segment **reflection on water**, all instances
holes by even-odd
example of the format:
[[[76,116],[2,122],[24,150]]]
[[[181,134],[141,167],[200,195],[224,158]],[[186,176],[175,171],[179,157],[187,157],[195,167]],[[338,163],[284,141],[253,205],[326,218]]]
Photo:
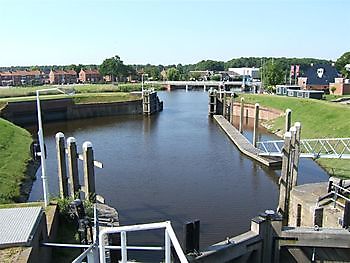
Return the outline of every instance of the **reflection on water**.
[[[93,142],[95,158],[104,163],[104,169],[96,169],[96,185],[98,193],[104,196],[108,203],[118,209],[122,224],[144,223],[171,220],[178,236],[182,237],[182,227],[187,220],[201,219],[201,243],[202,247],[248,230],[250,223],[250,219],[266,209],[275,209],[277,205],[278,189],[277,182],[280,171],[273,171],[252,161],[239,153],[235,147],[215,123],[207,117],[208,101],[207,92],[194,92],[175,91],[158,93],[164,102],[164,111],[152,117],[132,116],[97,118],[58,123],[44,124],[45,138],[48,150],[49,184],[51,192],[57,192],[57,174],[54,139],[55,132],[62,131],[67,137],[72,136],[76,138],[80,149],[83,142],[87,140]],[[327,175],[311,161],[301,160],[300,183],[327,180]],[[40,174],[39,169],[30,199],[35,200],[42,198]],[[262,139],[275,138],[262,130],[260,135]],[[154,242],[159,233],[154,233],[149,239],[143,238],[144,241]],[[248,129],[245,133],[248,137],[252,134]]]

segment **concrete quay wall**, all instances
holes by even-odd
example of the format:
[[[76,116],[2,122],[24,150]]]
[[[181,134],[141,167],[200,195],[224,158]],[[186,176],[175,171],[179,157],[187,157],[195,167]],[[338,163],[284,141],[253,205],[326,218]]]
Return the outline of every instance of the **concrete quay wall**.
[[[42,116],[44,122],[49,122],[69,120],[96,117],[119,115],[129,115],[142,114],[143,112],[142,99],[131,101],[121,102],[101,103],[75,104],[71,98],[64,99],[42,100],[41,102]],[[5,119],[17,125],[23,126],[37,124],[37,114],[36,101],[24,101],[22,102],[9,102],[0,112],[0,117]]]

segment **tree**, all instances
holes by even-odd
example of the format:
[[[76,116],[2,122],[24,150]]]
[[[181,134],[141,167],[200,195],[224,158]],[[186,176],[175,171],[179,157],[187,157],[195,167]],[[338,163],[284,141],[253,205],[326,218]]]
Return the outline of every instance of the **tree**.
[[[334,94],[334,92],[335,92],[337,88],[335,86],[331,86],[330,91],[331,89],[332,94]]]
[[[266,87],[268,91],[272,91],[276,85],[281,84],[283,83],[284,77],[284,73],[283,69],[279,63],[274,62],[271,60],[264,64],[263,73],[262,71],[263,77],[263,83],[264,87]]]
[[[167,77],[168,80],[173,81],[178,81],[180,78],[180,74],[178,70],[174,67],[167,69],[166,73]]]
[[[224,62],[220,61],[207,60],[203,60],[199,62],[198,62],[195,67],[196,70],[203,71],[207,70],[214,71],[223,71],[224,69]]]
[[[340,71],[345,78],[350,78],[350,71],[346,70],[345,67],[348,64],[350,64],[350,52],[347,52],[342,55],[342,56],[338,58],[335,64],[336,67],[338,71]]]
[[[128,72],[128,68],[123,64],[123,62],[117,54],[115,57],[105,59],[101,65],[100,66],[99,70],[101,75],[106,76],[108,75],[111,76],[112,81],[115,81],[116,77],[118,82],[122,77],[123,77],[127,76]]]

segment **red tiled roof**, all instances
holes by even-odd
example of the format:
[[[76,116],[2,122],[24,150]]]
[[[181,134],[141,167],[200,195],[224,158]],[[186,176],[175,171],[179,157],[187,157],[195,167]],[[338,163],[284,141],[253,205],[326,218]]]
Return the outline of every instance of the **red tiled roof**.
[[[87,74],[100,74],[99,71],[100,70],[94,69],[82,69],[82,71],[83,71]]]
[[[76,72],[73,70],[52,70],[53,74],[66,75],[76,75]]]
[[[37,70],[32,71],[22,70],[17,70],[19,71],[15,71],[11,72],[13,71],[0,72],[0,75],[5,76],[21,76],[36,75],[40,75],[42,74],[41,71]]]

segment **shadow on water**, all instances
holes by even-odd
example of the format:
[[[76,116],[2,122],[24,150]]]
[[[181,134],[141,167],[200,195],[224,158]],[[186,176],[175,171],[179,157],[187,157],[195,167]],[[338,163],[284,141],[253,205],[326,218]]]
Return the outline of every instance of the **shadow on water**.
[[[208,105],[207,93],[202,91],[194,92],[175,91],[173,92],[160,92],[159,95],[164,102],[164,111],[151,117],[137,116],[115,116],[46,124],[44,125],[48,156],[47,162],[50,192],[57,193],[57,166],[55,158],[55,132],[62,131],[67,137],[72,136],[76,138],[80,150],[83,142],[87,140],[93,143],[95,158],[104,163],[104,169],[96,169],[96,185],[98,193],[105,197],[107,203],[119,210],[121,225],[171,220],[180,241],[183,236],[183,224],[190,220],[201,219],[201,248],[234,235],[247,231],[250,225],[250,219],[266,209],[276,209],[278,194],[277,182],[280,171],[273,171],[243,156],[220,129],[207,115]],[[313,182],[327,179],[327,176],[315,163],[302,160],[300,170],[302,182]],[[158,239],[162,233],[148,235],[128,236],[129,244],[153,243],[164,242]],[[38,180],[34,183],[30,200],[42,199],[40,168],[37,174]],[[261,130],[262,139],[273,138],[266,131]],[[251,132],[248,126],[246,133],[249,139]]]

